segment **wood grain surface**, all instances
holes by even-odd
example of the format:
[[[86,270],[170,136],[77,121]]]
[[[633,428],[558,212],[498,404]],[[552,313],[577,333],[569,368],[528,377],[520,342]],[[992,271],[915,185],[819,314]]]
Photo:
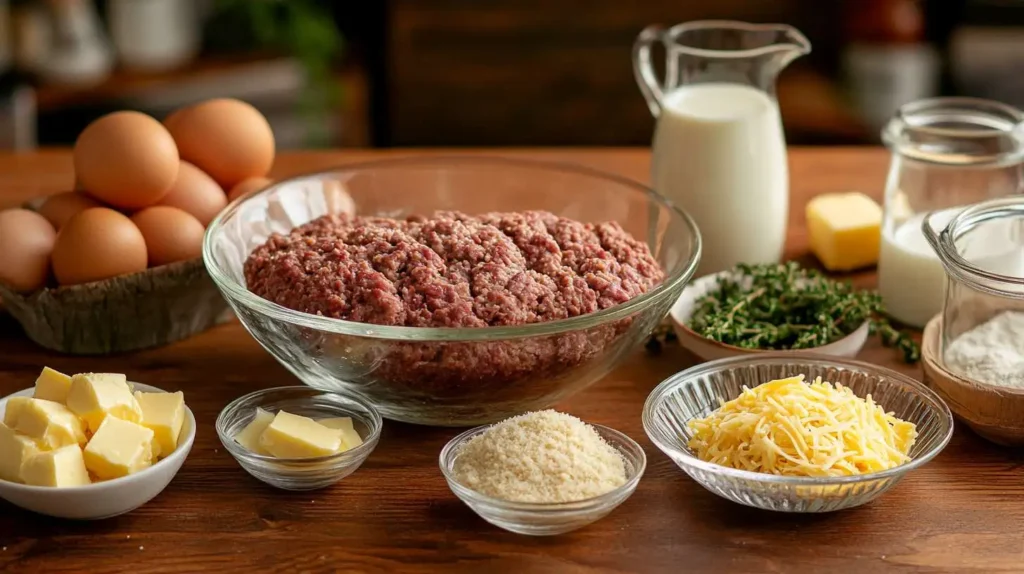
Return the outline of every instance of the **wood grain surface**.
[[[699,487],[648,441],[641,426],[641,407],[649,391],[665,377],[693,364],[693,359],[672,345],[655,357],[640,350],[609,377],[560,405],[563,410],[628,433],[645,447],[650,463],[635,495],[609,516],[582,530],[554,538],[531,538],[504,532],[482,521],[451,494],[437,468],[438,451],[456,432],[387,422],[378,448],[360,470],[332,488],[312,493],[289,493],[273,489],[248,476],[219,444],[213,425],[219,410],[231,399],[256,389],[297,383],[236,324],[229,324],[170,347],[103,359],[56,356],[29,343],[9,316],[0,318],[0,395],[30,386],[43,364],[68,372],[125,371],[131,379],[171,390],[183,390],[199,424],[195,447],[178,476],[159,497],[129,515],[98,522],[69,522],[33,515],[0,501],[0,572],[144,573],[217,571],[316,572],[343,571],[400,572],[1020,572],[1024,570],[1024,456],[988,444],[960,427],[944,452],[869,506],[828,515],[784,515],[749,509],[718,498]],[[806,233],[801,212],[808,198],[819,192],[858,189],[879,198],[888,156],[880,149],[796,149],[791,152],[793,212],[789,235],[789,256],[806,258]],[[29,196],[58,191],[71,183],[67,153],[58,151],[26,156],[0,156],[0,204],[17,204]],[[581,162],[646,182],[649,157],[643,150],[502,150],[502,154]],[[374,157],[384,152],[291,154],[280,158],[274,174],[279,176]],[[919,367],[897,366],[894,353],[872,343],[860,357],[920,377]],[[874,283],[873,273],[851,277],[865,287]]]

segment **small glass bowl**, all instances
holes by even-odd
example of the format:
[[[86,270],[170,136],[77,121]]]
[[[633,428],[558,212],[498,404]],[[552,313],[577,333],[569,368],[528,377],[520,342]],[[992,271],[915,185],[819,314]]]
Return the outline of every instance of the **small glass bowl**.
[[[442,449],[439,459],[440,468],[452,492],[482,518],[493,525],[515,533],[536,536],[546,536],[562,534],[584,527],[604,517],[630,497],[636,489],[646,467],[646,455],[640,445],[623,433],[601,425],[591,424],[593,428],[622,456],[625,466],[627,481],[617,488],[599,496],[579,501],[564,503],[539,503],[515,502],[494,498],[475,491],[458,482],[453,473],[453,468],[462,446],[470,439],[486,431],[491,425],[476,427],[455,437]]]
[[[854,360],[803,353],[772,357],[748,356],[712,361],[675,374],[656,387],[646,401],[643,412],[643,425],[651,441],[699,484],[713,493],[737,503],[767,510],[804,513],[830,512],[858,506],[872,501],[893,486],[909,472],[930,461],[946,446],[952,435],[953,419],[949,409],[935,393],[917,381],[894,371]],[[723,402],[736,398],[745,386],[752,388],[766,382],[799,374],[812,381],[819,376],[825,381],[842,384],[862,398],[869,394],[884,410],[916,425],[918,436],[910,452],[911,461],[888,470],[860,475],[827,478],[780,476],[735,469],[700,460],[688,446],[691,435],[686,424],[693,419],[706,417]]]
[[[221,442],[228,451],[249,474],[272,486],[286,490],[303,491],[319,489],[332,485],[357,470],[375,448],[379,440],[383,419],[373,406],[361,398],[318,390],[305,386],[293,386],[268,389],[250,393],[231,402],[220,413],[216,422],[216,430]],[[257,454],[241,446],[233,439],[254,418],[257,406],[274,413],[282,409],[292,414],[314,418],[351,417],[355,431],[363,438],[363,444],[353,449],[337,454],[315,458],[285,459]]]

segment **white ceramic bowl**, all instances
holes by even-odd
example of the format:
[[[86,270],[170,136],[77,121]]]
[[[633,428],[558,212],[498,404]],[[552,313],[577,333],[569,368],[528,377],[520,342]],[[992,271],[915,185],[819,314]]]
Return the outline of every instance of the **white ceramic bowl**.
[[[869,324],[866,322],[850,334],[827,345],[808,349],[792,350],[748,349],[722,343],[702,336],[689,328],[688,324],[697,306],[697,301],[708,293],[717,290],[719,280],[732,272],[727,271],[702,277],[690,283],[683,291],[670,310],[670,315],[674,330],[681,346],[705,361],[734,357],[767,353],[813,353],[838,357],[855,358],[865,344],[869,335]]]
[[[161,460],[149,468],[126,477],[100,482],[85,486],[60,488],[31,486],[0,480],[0,498],[27,510],[59,518],[90,520],[107,518],[127,513],[148,502],[162,492],[178,472],[193,446],[196,432],[196,423],[193,413],[186,406],[186,414],[177,449],[169,456]],[[0,419],[5,412],[7,401],[12,397],[31,396],[34,391],[31,387],[0,399]],[[159,388],[133,382],[134,389],[145,392],[164,392]]]

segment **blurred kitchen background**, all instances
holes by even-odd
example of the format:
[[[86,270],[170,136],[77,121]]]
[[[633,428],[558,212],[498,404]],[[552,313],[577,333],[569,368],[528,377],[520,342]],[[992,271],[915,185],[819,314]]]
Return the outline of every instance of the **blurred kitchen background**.
[[[965,95],[993,98],[1024,108],[1024,0],[643,0],[215,0],[0,0],[0,149],[69,145],[90,120],[115,109],[133,108],[161,117],[184,104],[216,96],[243,98],[260,108],[271,120],[280,148],[337,147],[539,145],[648,145],[654,124],[632,76],[630,55],[633,39],[645,25],[711,18],[794,24],[808,36],[815,51],[782,74],[779,98],[790,144],[877,144],[879,128],[901,102],[934,95]]]

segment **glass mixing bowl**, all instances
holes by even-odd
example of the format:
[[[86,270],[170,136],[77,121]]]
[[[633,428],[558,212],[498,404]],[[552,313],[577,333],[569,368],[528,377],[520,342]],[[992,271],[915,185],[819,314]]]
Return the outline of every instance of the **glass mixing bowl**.
[[[662,319],[696,269],[700,252],[700,236],[691,218],[639,183],[585,168],[531,161],[464,157],[424,157],[359,164],[290,179],[236,200],[209,226],[202,251],[207,270],[250,334],[303,382],[318,389],[360,394],[374,404],[386,419],[439,426],[472,426],[489,423],[523,412],[546,408],[599,380],[642,341]],[[615,221],[639,240],[645,241],[666,273],[665,281],[645,294],[608,309],[568,319],[510,327],[454,328],[425,328],[358,323],[299,312],[265,300],[247,290],[242,269],[247,256],[273,233],[283,233],[325,214],[345,209],[353,204],[359,215],[398,217],[449,210],[473,214],[495,211],[545,210],[584,222]]]

